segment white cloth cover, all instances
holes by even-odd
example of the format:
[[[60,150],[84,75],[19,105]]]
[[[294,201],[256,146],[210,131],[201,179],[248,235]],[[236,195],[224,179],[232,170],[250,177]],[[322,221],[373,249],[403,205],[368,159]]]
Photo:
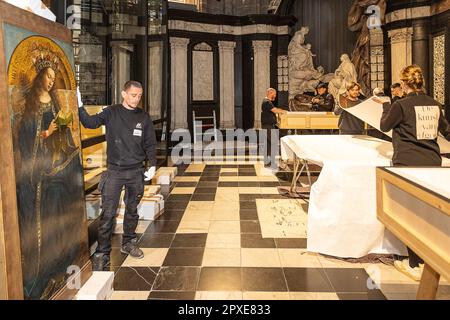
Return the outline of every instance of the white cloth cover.
[[[345,258],[360,258],[371,253],[407,255],[405,246],[378,221],[376,209],[376,167],[390,166],[393,152],[391,143],[367,136],[288,136],[281,139],[282,158],[286,160],[293,157],[293,152],[300,158],[324,167],[316,183],[312,185],[308,214],[308,236],[307,249],[312,252],[318,252],[323,254]]]

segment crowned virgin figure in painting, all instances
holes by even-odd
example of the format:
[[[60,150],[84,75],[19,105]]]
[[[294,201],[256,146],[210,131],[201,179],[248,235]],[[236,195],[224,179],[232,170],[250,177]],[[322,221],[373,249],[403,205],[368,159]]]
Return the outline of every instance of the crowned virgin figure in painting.
[[[14,145],[23,275],[25,299],[48,299],[64,286],[68,275],[66,270],[72,265],[76,265],[83,251],[80,241],[83,232],[81,223],[85,218],[82,170],[80,158],[78,120],[73,111],[74,105],[73,88],[63,79],[71,78],[67,74],[67,63],[63,64],[64,53],[57,44],[45,38],[32,37],[23,41],[16,50],[11,60],[9,73],[10,79],[10,100],[14,114],[13,125],[15,138]],[[16,61],[26,53],[27,61]]]

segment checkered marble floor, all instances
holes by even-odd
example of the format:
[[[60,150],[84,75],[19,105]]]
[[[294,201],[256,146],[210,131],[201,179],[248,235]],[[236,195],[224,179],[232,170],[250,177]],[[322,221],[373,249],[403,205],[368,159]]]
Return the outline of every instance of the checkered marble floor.
[[[396,271],[393,267],[382,264],[350,263],[306,251],[307,236],[306,229],[308,203],[303,200],[286,198],[278,194],[277,187],[289,185],[290,175],[285,173],[274,174],[259,163],[248,163],[242,164],[194,164],[179,167],[179,174],[169,191],[164,215],[154,223],[140,222],[138,229],[140,246],[146,255],[144,259],[136,260],[120,253],[121,234],[116,234],[113,239],[112,268],[115,272],[114,293],[112,299],[193,300],[328,300],[415,299],[418,284]],[[450,283],[441,282],[438,299],[450,299]]]

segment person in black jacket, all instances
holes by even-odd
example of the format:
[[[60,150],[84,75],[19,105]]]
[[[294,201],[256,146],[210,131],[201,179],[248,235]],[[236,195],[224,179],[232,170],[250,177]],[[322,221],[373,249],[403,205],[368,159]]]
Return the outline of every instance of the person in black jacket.
[[[450,140],[450,127],[443,114],[441,105],[430,97],[425,94],[424,81],[422,71],[419,66],[413,65],[404,69],[401,74],[401,81],[406,97],[398,100],[392,104],[388,103],[383,104],[383,113],[380,127],[383,132],[387,132],[393,129],[393,146],[394,150],[393,161],[393,166],[442,166],[442,160],[439,146],[437,142],[438,132],[441,132],[447,140]],[[395,261],[395,267],[413,279],[419,281],[421,277],[423,260],[408,247],[409,260],[399,261]],[[374,98],[375,101],[382,103],[381,101]]]
[[[145,256],[137,244],[135,232],[138,224],[139,216],[137,212],[137,208],[143,196],[144,190],[144,182],[151,180],[155,173],[156,165],[156,139],[154,127],[149,115],[138,106],[142,96],[143,90],[142,85],[138,82],[130,81],[125,84],[122,94],[124,103],[107,107],[97,115],[90,116],[86,111],[79,95],[79,118],[84,127],[93,129],[106,125],[107,155],[107,171],[102,175],[99,185],[99,189],[102,193],[102,210],[98,232],[98,247],[93,260],[94,270],[103,271],[108,269],[110,262],[111,242],[117,209],[120,201],[122,190],[125,186],[125,201],[126,207],[123,227],[124,231],[122,242],[121,252],[129,255],[134,258],[141,259]],[[144,168],[144,162],[148,158],[151,168],[146,172]]]
[[[321,83],[316,87],[317,94],[312,100],[312,110],[314,111],[325,112],[333,112],[334,108],[334,97],[330,94],[328,92],[328,84],[326,83]]]
[[[391,90],[392,102],[395,102],[400,99],[404,98],[404,94],[403,89],[400,83],[393,83],[395,84],[391,85]]]

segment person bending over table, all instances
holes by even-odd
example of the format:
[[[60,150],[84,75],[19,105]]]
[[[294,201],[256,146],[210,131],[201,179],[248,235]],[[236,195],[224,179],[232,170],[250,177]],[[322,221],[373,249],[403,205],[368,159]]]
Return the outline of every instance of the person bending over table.
[[[359,119],[348,112],[345,109],[355,106],[361,103],[360,94],[361,86],[355,82],[351,82],[347,87],[347,93],[340,96],[340,101],[336,105],[334,109],[334,115],[340,115],[338,124],[339,126],[339,134],[344,135],[363,135],[365,128],[364,122]]]
[[[442,160],[439,146],[437,142],[438,130],[445,136],[447,140],[450,140],[450,126],[443,115],[442,108],[438,102],[425,94],[424,78],[421,68],[416,65],[411,65],[402,70],[401,75],[401,86],[406,94],[405,98],[395,101],[392,105],[388,102],[383,102],[377,98],[373,98],[374,101],[383,104],[383,113],[380,127],[383,132],[387,132],[393,129],[393,146],[394,150],[393,161],[393,166],[442,166]],[[424,262],[415,252],[408,248],[409,259],[401,261],[396,261],[394,265],[400,271],[416,281],[420,281]]]

